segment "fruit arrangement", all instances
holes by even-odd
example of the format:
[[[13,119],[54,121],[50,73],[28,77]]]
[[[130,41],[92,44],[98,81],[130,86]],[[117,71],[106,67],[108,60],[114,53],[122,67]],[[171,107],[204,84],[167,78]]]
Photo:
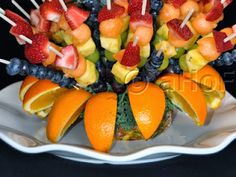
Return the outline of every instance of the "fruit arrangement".
[[[88,0],[80,1],[46,0],[40,5],[35,1],[31,1],[36,9],[32,9],[29,14],[14,0],[13,4],[26,16],[27,20],[11,10],[4,10],[0,8],[0,17],[11,25],[10,32],[16,39],[19,45],[24,45],[25,60],[14,58],[10,60],[0,59],[1,63],[6,64],[6,72],[12,76],[19,74],[26,77],[21,85],[19,96],[25,111],[47,120],[46,132],[48,139],[53,143],[58,143],[70,127],[78,121],[83,120],[88,139],[95,150],[107,152],[111,149],[114,140],[148,140],[165,131],[171,124],[174,119],[174,110],[176,109],[185,113],[199,126],[203,126],[206,122],[208,109],[218,109],[225,95],[225,83],[219,74],[212,66],[232,65],[236,58],[236,26],[225,28],[220,31],[216,31],[217,24],[224,19],[223,11],[233,0],[118,0],[110,1]]]

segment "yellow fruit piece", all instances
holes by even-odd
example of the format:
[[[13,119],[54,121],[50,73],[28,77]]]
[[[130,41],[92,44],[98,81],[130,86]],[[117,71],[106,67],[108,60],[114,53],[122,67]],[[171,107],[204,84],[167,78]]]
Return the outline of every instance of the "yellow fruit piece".
[[[81,45],[78,45],[76,46],[79,53],[80,54],[84,57],[86,57],[94,53],[96,49],[95,43],[94,42],[92,38],[90,38],[87,42]]]
[[[150,43],[144,46],[140,47],[140,56],[144,58],[148,58],[150,56],[150,52],[151,48],[150,50],[151,46],[150,48]]]
[[[32,85],[34,85],[37,81],[38,83],[38,79],[36,77],[32,76],[27,76],[24,80],[19,91],[19,97],[22,102],[26,93]]]
[[[109,92],[103,92],[95,95],[90,98],[86,105],[84,116],[84,124],[87,135],[90,142],[94,149],[98,151],[105,152],[109,151],[112,145],[115,131],[115,126],[117,110],[117,96],[115,93]]]
[[[95,83],[98,79],[99,75],[96,69],[96,67],[94,63],[88,60],[86,60],[86,65],[87,65],[85,73],[80,77],[76,78],[75,80],[83,87],[87,87],[87,86],[92,84]]]
[[[126,31],[128,29],[130,20],[130,16],[124,16],[126,17],[122,17],[123,25],[123,27],[122,32]]]
[[[49,108],[52,106],[56,98],[65,91],[67,90],[67,89],[59,87],[58,85],[53,83],[49,80],[40,80],[31,87],[30,88],[26,93],[23,102],[23,107],[25,111],[30,113],[33,114],[37,112],[39,112]]]
[[[157,30],[157,34],[161,37],[166,40],[168,39],[168,35],[169,29],[166,24],[164,24]]]
[[[101,35],[100,37],[101,45],[103,48],[113,53],[117,53],[120,50],[122,42],[120,37],[116,38],[111,38],[105,37]]]
[[[113,65],[111,73],[117,78],[119,82],[126,84],[128,83],[138,75],[139,71],[139,69],[137,67],[133,69],[127,68],[127,67],[122,65],[118,62],[117,62]]]
[[[205,98],[201,89],[196,83],[180,75],[174,74],[167,74],[157,79],[156,84],[160,85],[160,87],[164,89],[165,92],[168,97],[172,102],[175,105],[192,118],[198,126],[204,125],[207,115],[207,104]]]
[[[142,134],[147,141],[155,132],[159,126],[163,118],[166,105],[165,100],[165,95],[162,89],[159,88],[159,87],[152,83],[138,82],[136,82],[129,85],[128,90],[128,94],[131,107],[135,120]]]
[[[177,53],[175,47],[170,44],[170,43],[166,41],[162,41],[158,43],[155,45],[156,50],[162,50],[165,56],[165,57],[170,58],[176,55]]]
[[[70,89],[65,92],[58,97],[55,102],[50,112],[48,117],[47,132],[47,136],[50,141],[54,143],[58,142],[62,136],[63,136],[66,131],[78,118],[80,114],[83,110],[85,106],[86,101],[92,96],[89,92],[85,91],[82,89],[78,90],[74,89]]]
[[[188,69],[189,72],[192,73],[196,72],[202,68],[206,65],[207,65],[208,61],[199,53],[198,49],[192,49],[194,50],[190,50],[186,55],[186,62]]]

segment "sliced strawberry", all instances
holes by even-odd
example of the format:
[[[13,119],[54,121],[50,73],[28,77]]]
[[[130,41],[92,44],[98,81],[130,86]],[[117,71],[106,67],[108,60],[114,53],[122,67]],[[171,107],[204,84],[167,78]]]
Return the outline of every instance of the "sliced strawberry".
[[[223,13],[224,7],[220,0],[215,0],[214,3],[213,7],[211,9],[206,15],[206,20],[209,21],[214,21],[218,19]]]
[[[134,12],[130,17],[130,27],[132,31],[135,31],[138,26],[143,26],[151,28],[153,27],[153,19],[152,15],[148,14],[150,13],[145,13],[145,15],[140,15],[142,14],[138,12]]]
[[[63,55],[63,57],[62,58],[58,57],[57,58],[55,62],[55,65],[58,67],[69,69],[73,70],[76,69],[78,63],[79,57],[79,55],[76,48],[72,45],[69,45],[67,46],[63,48],[62,48],[61,52]]]
[[[37,9],[32,9],[30,13],[30,21],[33,26],[37,27],[38,23],[39,25],[40,17],[40,11]]]
[[[16,23],[20,21],[25,21],[26,23],[26,20],[22,17],[15,13],[10,10],[5,10],[5,16],[6,16]]]
[[[68,8],[67,12],[65,12],[65,17],[68,23],[72,30],[75,30],[77,28],[84,22],[88,19],[90,13],[89,12],[79,8],[75,5],[73,5]]]
[[[37,9],[33,9],[35,10],[31,10],[30,16],[31,24],[36,27],[38,33],[39,32],[45,33],[49,31],[51,24],[51,22],[45,19],[40,15],[40,11]]]
[[[33,35],[31,39],[32,40],[32,44],[28,44],[28,42],[25,46],[25,51],[24,49],[25,56],[30,63],[34,64],[38,64],[43,62],[46,61],[49,56],[49,52],[50,52],[48,48],[50,44],[49,40],[48,40],[47,36],[42,33],[38,33],[38,34]]]
[[[117,4],[113,3],[112,2],[111,9],[112,10],[108,10],[106,5],[101,9],[98,15],[98,21],[101,22],[106,20],[113,19],[113,18],[122,16],[125,12],[125,8]]]
[[[135,12],[137,12],[141,13],[142,9],[143,0],[130,0],[129,3],[128,11],[130,15],[131,14]],[[149,13],[150,9],[150,0],[147,0],[146,11],[147,12]]]
[[[133,46],[133,42],[129,42],[126,48],[122,59],[121,62],[122,65],[127,66],[129,67],[134,66],[140,63],[140,47],[137,45]]]
[[[18,21],[16,26],[12,26],[10,30],[10,34],[11,34],[16,37],[17,40],[20,45],[24,45],[25,43],[25,41],[21,40],[19,37],[19,35],[23,35],[29,38],[31,38],[33,35],[33,31],[31,26],[28,22],[24,21]]]
[[[40,13],[42,17],[50,21],[57,22],[59,21],[60,17],[63,13],[64,12],[62,7],[58,0],[54,0],[52,1],[45,1],[40,7]]]
[[[231,41],[224,42],[224,40],[227,36],[227,34],[223,32],[219,32],[214,30],[213,33],[214,39],[216,44],[216,48],[218,52],[223,53],[221,52],[225,52],[234,48],[233,43],[232,45]]]
[[[179,19],[174,19],[172,20],[171,20],[168,22],[167,23],[168,28],[174,32],[177,36],[186,41],[192,38],[193,36],[193,34],[187,25],[186,25],[182,28],[180,27],[183,21]]]
[[[179,7],[187,1],[188,0],[168,0],[168,3],[170,3],[176,8],[181,8]]]

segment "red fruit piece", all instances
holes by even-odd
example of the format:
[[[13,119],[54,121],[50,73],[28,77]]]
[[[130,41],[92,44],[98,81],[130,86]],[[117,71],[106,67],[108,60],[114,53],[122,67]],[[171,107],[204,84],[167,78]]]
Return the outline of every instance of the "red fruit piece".
[[[67,46],[63,48],[62,48],[61,52],[63,55],[63,56],[61,59],[58,55],[56,60],[55,62],[55,65],[58,67],[69,69],[73,70],[77,68],[78,61],[79,59],[79,55],[76,48],[72,45],[69,45]]]
[[[60,17],[62,14],[64,12],[62,7],[58,0],[54,0],[52,1],[45,1],[40,7],[40,13],[42,17],[50,21],[57,22],[59,21]]]
[[[77,6],[73,5],[71,6],[70,6],[65,14],[66,21],[67,21],[71,29],[74,30],[78,28],[84,21],[86,21],[89,16],[89,12],[79,8]]]
[[[171,20],[168,22],[167,23],[168,28],[173,31],[174,31],[177,36],[182,39],[186,41],[192,38],[193,36],[193,34],[187,25],[186,25],[182,28],[180,27],[183,21],[179,19],[174,19],[172,20]]]
[[[51,24],[51,22],[45,19],[40,15],[40,11],[37,9],[33,9],[35,10],[31,10],[30,17],[31,24],[36,27],[37,31],[40,32],[45,33],[49,31]]]
[[[47,36],[41,33],[40,33],[33,35],[31,39],[32,40],[32,44],[28,44],[28,42],[25,46],[25,51],[24,49],[25,56],[30,63],[35,64],[39,64],[45,61],[46,61],[49,56],[49,52],[50,52],[48,48],[50,44],[50,43]]]
[[[137,45],[133,46],[133,42],[129,42],[126,48],[122,59],[121,62],[122,65],[127,66],[129,67],[134,66],[140,63],[140,47]]]
[[[23,35],[29,38],[31,38],[33,35],[33,31],[30,24],[28,22],[24,21],[18,21],[16,26],[12,26],[10,30],[10,34],[11,34],[16,37],[16,39],[20,45],[24,45],[26,42],[19,38],[19,35]]]
[[[224,40],[227,36],[227,34],[223,32],[213,31],[214,41],[215,39],[216,47],[217,51],[221,53],[224,52],[225,52],[234,48],[234,47],[230,40],[226,42],[224,42]]]
[[[141,13],[142,9],[143,0],[130,0],[129,3],[128,10],[129,14],[131,14],[135,12]],[[147,0],[146,11],[147,12],[149,13],[150,9],[150,0]]]
[[[117,4],[113,3],[112,2],[111,9],[112,10],[108,10],[106,5],[101,9],[98,15],[98,21],[100,22],[111,19],[122,16],[125,12],[125,8]]]
[[[16,23],[20,21],[25,21],[26,23],[26,20],[22,17],[15,13],[10,10],[5,10],[5,16],[6,16]]]
[[[145,13],[145,15],[140,15],[142,14],[138,12],[134,12],[130,17],[130,27],[132,31],[135,31],[138,26],[143,26],[151,28],[153,28],[153,20],[152,15],[148,14],[150,13]]]
[[[225,9],[229,4],[233,2],[233,0],[225,0],[225,3],[224,1],[223,5]]]
[[[188,0],[168,0],[168,2],[172,4],[175,8],[178,8]]]
[[[206,20],[209,21],[214,21],[218,19],[223,13],[224,7],[220,0],[215,0],[214,3],[214,4],[212,8],[206,15]]]

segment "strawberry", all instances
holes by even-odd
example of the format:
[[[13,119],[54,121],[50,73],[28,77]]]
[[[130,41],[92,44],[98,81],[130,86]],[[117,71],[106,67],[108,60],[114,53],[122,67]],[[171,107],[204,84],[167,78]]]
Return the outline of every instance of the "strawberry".
[[[229,4],[233,2],[233,0],[225,0],[225,3],[224,1],[223,5],[225,9]]]
[[[67,12],[65,12],[65,17],[71,29],[74,30],[78,28],[82,23],[88,19],[90,13],[89,12],[79,8],[75,5],[73,5],[68,8]]]
[[[217,51],[221,53],[221,52],[225,52],[234,48],[233,43],[232,45],[231,41],[224,42],[224,40],[227,36],[227,34],[223,32],[218,32],[214,30],[213,33],[214,38],[216,46]]]
[[[16,37],[17,40],[20,45],[24,45],[25,43],[26,42],[22,40],[17,36],[22,35],[23,35],[29,38],[31,38],[33,35],[33,31],[30,24],[28,22],[24,21],[18,21],[16,26],[12,26],[10,30],[10,34],[11,34]]]
[[[152,15],[148,14],[150,13],[145,13],[145,15],[140,15],[142,14],[138,12],[134,12],[130,17],[130,27],[132,31],[135,31],[138,26],[143,26],[151,28],[153,28],[153,20]]]
[[[72,45],[69,45],[67,46],[63,48],[62,48],[61,52],[63,55],[63,56],[61,59],[58,55],[55,62],[55,64],[56,66],[62,68],[70,69],[73,70],[77,68],[78,61],[79,59],[79,55],[76,48]]]
[[[206,15],[206,20],[209,21],[214,21],[218,19],[223,13],[224,7],[220,0],[215,0],[214,3],[213,7],[212,8]]]
[[[51,22],[45,19],[40,15],[40,11],[37,9],[33,9],[35,10],[31,10],[30,16],[31,24],[36,27],[37,31],[40,32],[45,33],[49,31],[51,24]]]
[[[54,0],[52,1],[45,1],[40,7],[40,13],[42,17],[50,21],[57,22],[59,21],[60,17],[62,14],[64,12],[62,7],[58,0]]]
[[[98,15],[98,21],[100,22],[111,19],[122,16],[125,12],[125,8],[117,4],[113,3],[112,2],[111,9],[112,10],[108,10],[106,5],[101,9]]]
[[[25,46],[25,48],[24,50],[25,56],[30,63],[34,64],[38,64],[43,62],[46,61],[49,56],[49,52],[50,52],[48,48],[50,44],[50,43],[47,36],[41,33],[37,33],[39,34],[34,34],[31,39],[32,40],[32,44],[28,44],[28,42]]]
[[[175,8],[181,8],[179,7],[187,1],[188,0],[168,0],[168,2],[172,4]]]
[[[134,66],[140,63],[140,47],[137,45],[133,46],[133,42],[129,42],[126,48],[122,59],[121,62],[122,65],[127,66],[129,67]]]
[[[129,1],[129,5],[128,10],[129,14],[133,14],[131,13],[135,12],[141,13],[142,8],[143,0],[131,0]],[[150,10],[150,0],[147,0],[146,11],[147,12],[151,11]]]
[[[26,20],[22,17],[15,13],[10,10],[5,10],[5,16],[6,16],[16,23],[20,21],[25,21],[26,23]]]
[[[167,25],[169,29],[169,30],[173,31],[178,37],[186,41],[192,38],[193,36],[193,34],[187,25],[186,25],[182,28],[180,27],[183,21],[179,19],[174,19],[170,20],[168,23],[167,21]]]

